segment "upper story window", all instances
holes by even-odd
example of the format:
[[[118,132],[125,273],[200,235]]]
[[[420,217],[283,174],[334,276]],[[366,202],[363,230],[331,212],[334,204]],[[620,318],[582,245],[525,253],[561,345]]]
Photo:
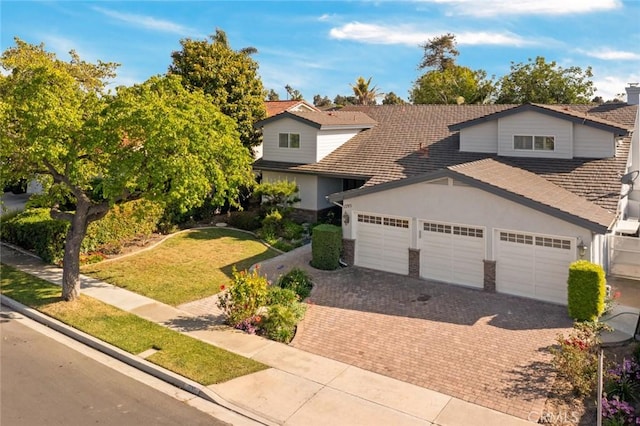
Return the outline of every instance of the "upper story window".
[[[514,135],[513,139],[514,149],[517,150],[524,150],[547,151],[554,151],[555,147],[555,136],[544,136],[522,135]]]
[[[300,134],[296,133],[279,133],[279,148],[300,148]]]

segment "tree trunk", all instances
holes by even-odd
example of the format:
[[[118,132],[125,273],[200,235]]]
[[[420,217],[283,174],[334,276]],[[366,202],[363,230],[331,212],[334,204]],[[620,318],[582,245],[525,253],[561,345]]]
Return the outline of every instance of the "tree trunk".
[[[82,242],[86,234],[89,221],[89,213],[90,203],[83,200],[78,200],[75,213],[71,221],[71,225],[66,236],[63,264],[62,298],[66,301],[72,301],[78,298],[80,291],[80,254]]]

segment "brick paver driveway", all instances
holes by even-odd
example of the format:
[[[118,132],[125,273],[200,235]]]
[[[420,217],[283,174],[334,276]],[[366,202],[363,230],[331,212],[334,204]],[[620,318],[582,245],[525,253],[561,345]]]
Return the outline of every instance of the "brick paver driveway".
[[[503,412],[532,420],[542,412],[549,388],[553,380],[548,349],[560,332],[566,333],[572,324],[566,313],[566,307],[500,294],[491,294],[471,289],[354,267],[330,272],[317,271],[307,265],[309,254],[303,252],[292,260],[275,258],[264,266],[265,272],[287,269],[293,264],[305,267],[313,274],[315,285],[311,297],[311,304],[292,344],[298,348],[437,391]]]

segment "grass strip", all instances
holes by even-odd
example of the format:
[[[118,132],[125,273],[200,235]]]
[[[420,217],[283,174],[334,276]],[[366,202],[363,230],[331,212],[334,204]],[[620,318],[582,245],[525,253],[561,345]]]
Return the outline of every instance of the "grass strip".
[[[60,287],[6,265],[0,265],[0,292],[8,297],[134,355],[151,348],[159,350],[147,360],[206,386],[222,382],[268,368],[264,364],[238,355],[169,329],[84,295],[74,302],[64,302],[60,297],[61,291]]]
[[[277,252],[267,247],[250,234],[231,229],[217,228],[192,230],[172,237],[156,248],[117,260],[82,266],[83,273],[161,302],[174,306],[211,296],[219,292],[221,285],[228,285],[234,265],[239,271],[248,268],[254,264],[276,256]]]

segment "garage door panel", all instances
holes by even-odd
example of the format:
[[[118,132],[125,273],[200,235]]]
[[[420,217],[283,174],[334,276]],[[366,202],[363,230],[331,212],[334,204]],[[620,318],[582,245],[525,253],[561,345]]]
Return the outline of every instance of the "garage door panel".
[[[497,246],[496,259],[496,289],[500,292],[533,298],[546,301],[565,304],[567,299],[566,286],[569,264],[576,259],[572,240],[565,237],[539,235],[500,231],[496,231]]]
[[[424,278],[482,288],[484,279],[484,267],[483,263],[485,247],[484,230],[480,228],[462,226],[453,224],[428,222],[420,222],[421,234],[419,240],[419,246],[421,255],[420,264],[420,276]]]
[[[403,274],[408,274],[408,249],[410,241],[410,232],[408,219],[385,217],[385,216],[363,213],[357,213],[355,259],[355,264],[359,266]]]

